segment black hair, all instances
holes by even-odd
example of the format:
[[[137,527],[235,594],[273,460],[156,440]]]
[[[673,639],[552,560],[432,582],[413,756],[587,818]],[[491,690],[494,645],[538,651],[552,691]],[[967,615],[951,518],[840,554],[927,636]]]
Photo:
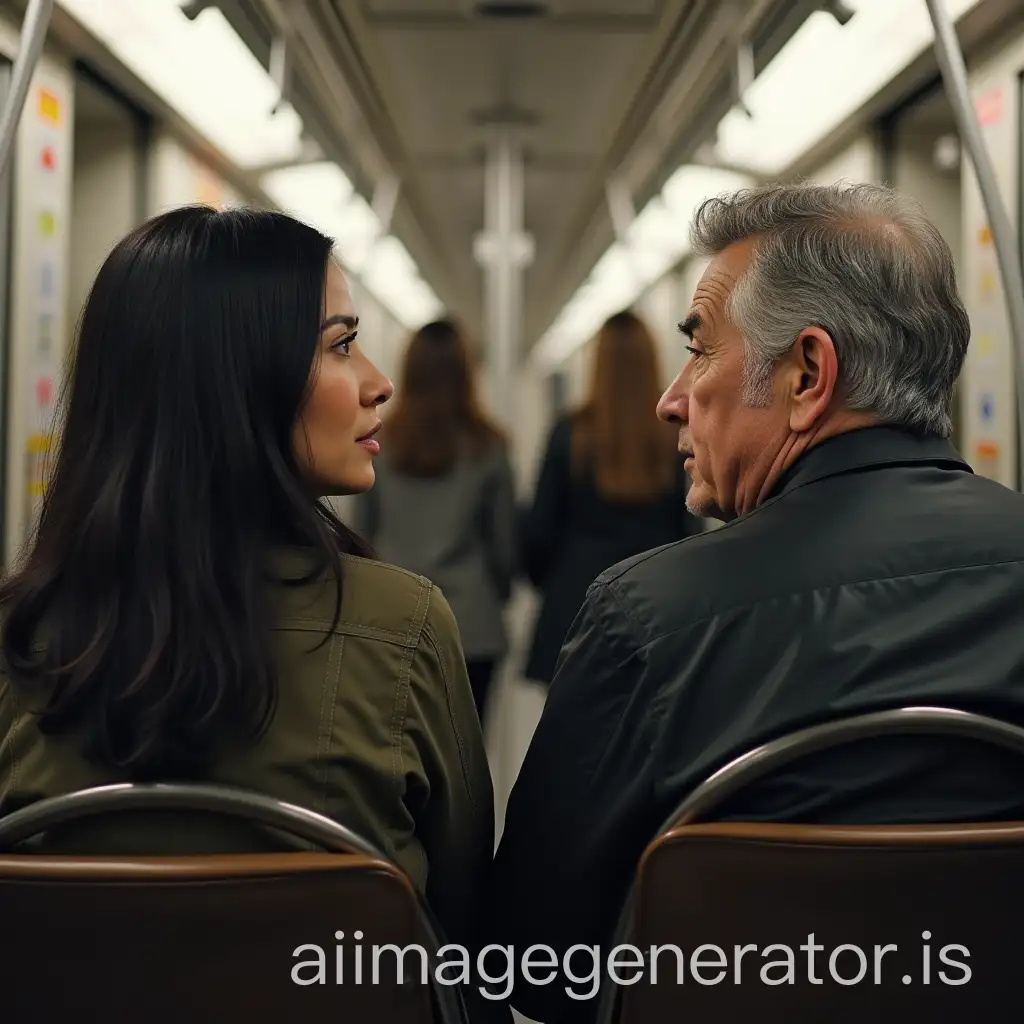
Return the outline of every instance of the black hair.
[[[342,553],[372,554],[305,482],[293,449],[294,428],[316,376],[331,239],[281,213],[185,207],[154,217],[116,245],[99,272],[83,312],[62,403],[63,428],[34,539],[23,564],[0,585],[1,643],[7,670],[42,697],[40,728],[46,733],[77,730],[87,758],[134,778],[189,774],[203,764],[213,743],[231,729],[264,730],[277,700],[267,607],[267,551],[276,544],[295,545],[313,552],[309,579],[329,571],[336,584],[335,625],[341,608]]]

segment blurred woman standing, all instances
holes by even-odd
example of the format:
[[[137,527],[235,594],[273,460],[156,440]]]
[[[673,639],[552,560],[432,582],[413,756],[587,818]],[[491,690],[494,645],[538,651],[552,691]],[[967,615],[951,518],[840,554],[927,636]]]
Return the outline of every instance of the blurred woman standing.
[[[550,435],[533,501],[524,518],[523,554],[526,573],[542,593],[542,602],[524,675],[529,679],[550,684],[564,638],[582,604],[589,584],[605,569],[633,555],[701,531],[701,523],[685,509],[687,481],[678,452],[676,430],[657,419],[656,406],[662,392],[655,342],[642,319],[626,310],[610,317],[597,334],[594,369],[589,395],[579,408],[557,421]]]
[[[373,490],[361,496],[356,508],[356,526],[384,560],[431,579],[444,591],[458,623],[479,716],[483,720],[494,669],[508,648],[503,615],[510,593],[516,554],[516,510],[513,480],[505,437],[483,411],[477,397],[469,347],[461,329],[449,319],[427,324],[414,334],[407,348],[395,409],[384,425],[382,452],[376,463],[377,481]]]

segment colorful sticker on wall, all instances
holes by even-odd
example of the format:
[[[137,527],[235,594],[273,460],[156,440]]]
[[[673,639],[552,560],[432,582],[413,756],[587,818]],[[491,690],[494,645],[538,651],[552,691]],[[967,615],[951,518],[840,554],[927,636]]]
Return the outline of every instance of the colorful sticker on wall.
[[[975,444],[974,464],[973,468],[978,475],[994,479],[998,478],[999,445],[991,441],[980,441]]]
[[[979,415],[982,422],[987,424],[993,421],[995,414],[995,396],[990,392],[985,392],[980,396],[979,403]]]
[[[53,381],[51,377],[47,376],[43,376],[38,379],[36,383],[36,399],[38,407],[42,409],[47,409],[51,406],[53,398]]]
[[[52,172],[56,170],[56,155],[53,146],[49,145],[45,145],[40,154],[40,165],[46,172]]]
[[[43,496],[46,487],[49,457],[52,447],[52,435],[48,433],[33,433],[28,439],[26,455],[27,496],[30,502],[26,512],[26,521],[30,520],[32,516],[31,502]]]
[[[55,297],[56,283],[56,270],[53,262],[48,261],[41,264],[39,270],[39,295],[42,300],[51,300]]]
[[[45,361],[49,359],[53,347],[54,319],[51,313],[40,313],[37,323],[38,327],[36,342],[36,354],[40,361]]]
[[[993,241],[993,237],[989,225],[985,224],[979,229],[978,236],[979,245],[991,245]]]
[[[40,89],[39,94],[39,115],[41,119],[52,123],[56,125],[60,123],[60,102],[57,96],[45,89]]]
[[[56,229],[56,217],[51,211],[44,211],[39,214],[38,223],[39,231],[42,236],[48,238],[54,236]]]
[[[975,108],[980,124],[984,127],[992,124],[1002,119],[1004,108],[1004,93],[1002,87],[996,87],[983,94],[975,100]]]

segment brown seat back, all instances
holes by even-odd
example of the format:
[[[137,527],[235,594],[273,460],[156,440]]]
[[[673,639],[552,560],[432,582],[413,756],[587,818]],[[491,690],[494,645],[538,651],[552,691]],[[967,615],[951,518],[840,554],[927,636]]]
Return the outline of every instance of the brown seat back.
[[[889,735],[950,735],[997,745],[1024,755],[1024,728],[947,707],[894,709],[823,723],[771,741],[723,766],[687,797],[654,837],[639,864],[634,889],[621,916],[615,942],[636,947],[621,953],[617,978],[606,971],[599,1015],[600,1024],[638,1024],[664,1020],[742,1020],[749,1015],[780,1024],[906,1024],[912,1013],[931,1023],[1018,1021],[1024,1016],[1024,987],[1018,982],[1016,930],[1024,919],[1024,823],[836,827],[783,824],[696,824],[749,784],[806,755],[842,744]]]
[[[0,818],[0,918],[5,932],[0,962],[0,1018],[5,1022],[194,1024],[237,1021],[246,1024],[311,1024],[349,1020],[398,1024],[457,1024],[465,1018],[460,996],[451,986],[437,986],[437,952],[442,940],[427,908],[404,873],[355,833],[317,813],[242,790],[204,785],[120,784],[44,800]],[[330,852],[247,853],[180,856],[54,856],[21,852],[34,836],[101,816],[161,812],[222,814],[290,834]]]
[[[0,856],[0,913],[5,937],[0,962],[0,999],[4,1021],[83,1022],[170,1024],[238,1021],[247,1024],[315,1024],[345,1020],[427,1024],[434,1021],[429,984],[422,984],[419,955],[405,955],[406,984],[397,984],[398,957],[388,951],[376,958],[375,984],[373,946],[430,947],[417,919],[416,897],[407,880],[392,866],[360,855],[292,853],[137,859]]]
[[[752,1019],[782,1024],[905,1024],[916,1019],[935,1024],[1024,1020],[1020,930],[1024,915],[1024,823],[972,826],[858,827],[839,828],[756,824],[686,825],[663,836],[649,848],[641,864],[629,942],[648,955],[653,947],[676,946],[684,956],[681,975],[674,950],[664,950],[644,965],[643,982],[620,989],[619,1024],[679,1020],[731,1022]],[[812,984],[808,975],[810,953],[814,958]],[[619,971],[624,980],[638,972]],[[737,947],[753,946],[737,957]]]

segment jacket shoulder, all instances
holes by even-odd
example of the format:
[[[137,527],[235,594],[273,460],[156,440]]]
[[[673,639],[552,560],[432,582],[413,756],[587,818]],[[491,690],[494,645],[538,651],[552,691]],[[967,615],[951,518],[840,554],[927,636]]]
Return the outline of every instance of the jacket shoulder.
[[[409,647],[417,645],[432,605],[436,617],[438,605],[444,600],[436,586],[427,578],[386,562],[345,554],[342,558],[342,599],[334,632],[365,635]],[[284,590],[278,627],[289,629],[305,629],[316,632],[331,632],[335,612],[337,589],[333,580],[320,580]]]
[[[674,567],[695,557],[699,557],[698,550],[707,548],[710,533],[700,533],[685,537],[631,556],[605,569],[594,581],[594,585],[601,584],[615,586],[620,584],[628,586],[642,581],[651,574],[659,575],[667,571],[669,566]]]
[[[671,631],[708,614],[707,582],[721,567],[722,528],[686,537],[632,556],[606,569],[592,582],[589,593],[596,598],[598,592],[604,592],[621,615],[630,623],[635,642],[641,646],[667,631]]]

